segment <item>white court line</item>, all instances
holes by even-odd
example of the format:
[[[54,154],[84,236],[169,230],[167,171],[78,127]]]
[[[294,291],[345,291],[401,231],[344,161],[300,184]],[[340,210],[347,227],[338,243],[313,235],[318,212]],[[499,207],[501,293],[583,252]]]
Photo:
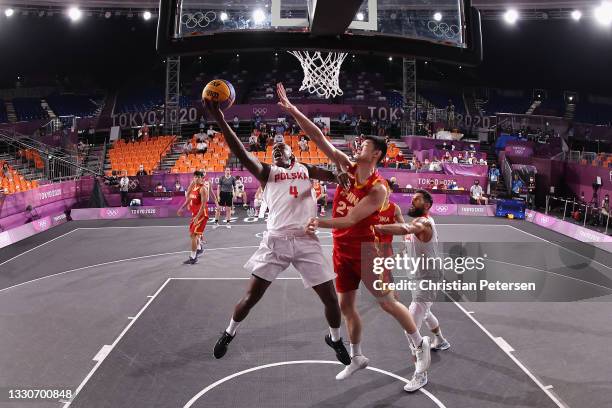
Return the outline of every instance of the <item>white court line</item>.
[[[73,269],[41,277],[14,285],[0,290],[0,293],[26,284],[36,282],[44,279],[78,271],[82,270],[124,262],[149,258],[167,255],[174,255],[184,253],[188,253],[191,251],[177,251],[174,252],[154,254],[137,257],[115,260]],[[205,249],[204,253],[219,250],[234,249],[257,248],[260,246],[256,245],[254,246],[249,246],[227,247]],[[321,245],[324,246],[332,246],[330,245]]]
[[[0,262],[0,266],[1,266],[23,255],[41,247],[47,244],[65,236],[77,230],[78,229],[74,229],[70,231],[57,237],[43,243],[37,246],[23,252],[1,263]]]
[[[165,281],[155,293],[146,303],[140,310],[134,318],[128,324],[111,345],[105,349],[108,351],[107,356],[123,337],[129,329],[136,321],[146,309],[161,292],[170,280],[170,278]],[[64,404],[63,408],[68,408],[72,402],[76,397],[81,390],[98,368],[105,359],[99,359],[92,369],[85,378],[80,384],[75,391],[71,400]]]
[[[473,317],[473,313],[469,313],[462,305],[457,302],[445,291],[442,292],[472,321],[512,360],[524,373],[528,375],[541,390],[560,408],[567,408],[567,405],[565,404],[554,394],[535,377],[525,366],[525,365],[509,351],[500,345],[496,339],[477,319]]]
[[[612,291],[612,288],[602,285],[577,278],[570,276],[564,275],[559,273],[538,268],[530,266],[511,263],[487,258],[486,261],[490,261],[508,265],[519,267],[536,270],[542,272],[547,273],[564,278],[570,279],[578,281]]]
[[[612,269],[612,267],[606,265],[586,256],[572,250],[564,247],[556,243],[522,230],[514,226],[510,225],[506,225],[506,226],[514,229],[523,233],[531,236],[548,243],[556,246],[569,252],[579,256],[590,261],[591,262],[596,263],[608,269]],[[583,242],[570,238],[574,241],[585,244],[586,246],[590,244],[587,242]],[[597,247],[592,246],[595,248]]]
[[[103,346],[101,350],[95,357],[101,357],[104,349],[104,358],[99,359],[95,365],[76,389],[71,400],[66,402],[60,401],[64,403],[63,408],[68,408],[89,380],[94,374],[104,360],[110,353],[136,321],[144,312],[153,301],[162,291],[171,280],[233,280],[238,279],[243,280],[250,279],[250,277],[232,278],[225,278],[200,277],[196,278],[168,278],[140,310],[113,342],[112,344]],[[185,407],[191,406],[199,397],[218,385],[228,380],[243,374],[265,368],[275,366],[303,363],[311,363],[342,364],[338,362],[317,360],[303,360],[305,361],[281,362],[252,368],[229,376],[211,385],[196,395]],[[419,390],[428,397],[440,408],[446,408],[444,404],[432,394],[421,387]],[[407,383],[409,380],[387,371],[372,367],[367,367],[367,369],[388,375]],[[301,278],[281,277],[280,280],[297,280]]]
[[[268,364],[254,367],[232,374],[221,379],[210,385],[199,392],[186,403],[182,408],[190,408],[200,398],[208,392],[220,385],[230,380],[245,374],[268,368],[281,366],[301,364],[325,364],[342,365],[339,362],[322,360],[299,360],[297,361],[288,361]],[[409,380],[388,371],[373,367],[366,367],[366,369],[386,375],[399,380],[408,384]],[[432,394],[423,388],[418,389],[428,397],[440,408],[446,408],[442,402]]]

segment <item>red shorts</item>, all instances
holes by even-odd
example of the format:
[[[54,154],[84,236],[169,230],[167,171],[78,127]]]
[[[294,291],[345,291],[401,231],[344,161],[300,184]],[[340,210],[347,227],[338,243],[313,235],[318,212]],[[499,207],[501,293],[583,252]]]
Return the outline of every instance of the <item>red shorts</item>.
[[[202,235],[206,226],[207,222],[209,218],[207,214],[205,214],[201,215],[199,219],[196,220],[195,216],[198,214],[196,212],[193,216],[189,226],[189,230],[191,235]]]
[[[380,273],[376,273],[375,268],[375,258],[390,256],[387,254],[383,254],[380,250],[374,243],[344,244],[340,244],[334,243],[333,256],[333,262],[334,270],[337,274],[336,283],[336,290],[339,294],[357,290],[362,280],[367,289],[376,297],[383,297],[391,291],[381,287],[382,283],[388,283],[393,282],[392,271],[385,268]]]

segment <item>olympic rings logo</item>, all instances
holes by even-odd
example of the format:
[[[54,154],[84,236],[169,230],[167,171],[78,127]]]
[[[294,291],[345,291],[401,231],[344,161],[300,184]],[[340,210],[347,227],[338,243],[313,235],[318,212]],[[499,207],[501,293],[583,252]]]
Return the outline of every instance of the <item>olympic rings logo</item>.
[[[429,30],[437,37],[440,38],[453,39],[459,36],[460,32],[459,26],[455,25],[450,25],[446,23],[439,23],[435,21],[429,21],[427,25]]]
[[[267,112],[267,108],[253,108],[253,114],[258,115],[265,115]]]
[[[205,13],[201,12],[190,13],[186,13],[181,16],[181,24],[185,25],[188,29],[193,29],[197,27],[204,28],[208,27],[211,23],[215,21],[217,16],[215,12],[209,11]]]
[[[448,212],[449,209],[448,206],[436,206],[435,209],[436,212]]]
[[[119,211],[114,209],[107,209],[106,212],[106,216],[111,217],[115,217],[119,215]]]

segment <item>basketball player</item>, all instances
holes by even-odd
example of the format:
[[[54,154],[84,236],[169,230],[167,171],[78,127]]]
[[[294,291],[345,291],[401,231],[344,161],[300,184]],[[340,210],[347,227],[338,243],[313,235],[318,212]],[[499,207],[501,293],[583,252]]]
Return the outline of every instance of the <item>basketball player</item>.
[[[379,255],[375,247],[376,237],[373,226],[377,223],[378,210],[383,206],[387,192],[384,179],[376,172],[376,166],[386,155],[386,144],[383,139],[372,136],[365,136],[356,155],[356,162],[351,162],[347,156],[328,141],[318,127],[289,102],[282,84],[277,84],[277,90],[280,106],[295,118],[300,127],[325,154],[342,169],[348,169],[350,188],[339,185],[335,193],[332,210],[332,219],[322,219],[312,218],[307,225],[307,231],[314,233],[317,228],[332,228],[334,241],[333,258],[335,271],[338,275],[336,282],[336,288],[339,293],[341,309],[346,320],[351,346],[351,364],[335,377],[339,380],[344,380],[359,370],[367,367],[369,361],[363,354],[361,348],[361,319],[356,306],[356,294],[361,280],[376,299],[383,310],[395,318],[405,331],[410,343],[416,345],[416,371],[420,373],[425,372],[430,364],[430,345],[428,337],[422,337],[407,307],[398,301],[390,290],[377,290],[374,285],[374,280],[390,281],[391,275],[390,270],[377,277],[373,272],[373,259]]]
[[[269,213],[266,231],[259,248],[244,266],[252,274],[248,288],[245,294],[235,307],[230,323],[214,346],[214,358],[222,358],[226,353],[228,346],[235,336],[238,326],[262,297],[272,281],[292,264],[300,274],[305,287],[312,287],[324,304],[325,316],[329,325],[329,334],[325,336],[325,342],[334,349],[337,359],[345,365],[350,364],[351,360],[340,336],[341,314],[333,282],[335,274],[326,268],[321,246],[317,238],[305,232],[303,226],[312,217],[316,215],[316,204],[310,178],[331,181],[335,180],[335,175],[329,171],[297,162],[288,145],[284,143],[276,143],[273,148],[273,165],[262,163],[247,150],[225,120],[222,112],[216,103],[206,101],[206,106],[219,125],[232,152],[246,169],[260,182],[263,188],[263,201],[268,205]]]
[[[320,206],[320,215],[321,217],[325,216],[325,212],[327,203],[327,190],[325,184],[320,183],[318,180],[313,180],[313,188],[315,192],[315,196],[317,204],[318,210]]]
[[[432,197],[426,190],[418,190],[412,200],[412,204],[407,215],[414,218],[411,223],[400,222],[388,225],[378,225],[374,226],[376,233],[384,236],[395,235],[407,235],[407,243],[412,258],[437,259],[439,255],[438,246],[438,235],[434,220],[428,213],[433,203]],[[435,336],[430,348],[437,351],[450,349],[450,344],[442,335],[438,319],[431,311],[431,307],[437,296],[437,291],[433,290],[412,290],[412,300],[409,309],[419,330],[423,321]],[[442,272],[435,268],[419,267],[415,272],[415,278],[419,288],[418,281],[425,280],[436,282],[442,278]],[[407,392],[413,392],[427,384],[427,372],[419,373],[415,372],[412,378],[404,388]]]
[[[197,261],[197,256],[203,252],[202,245],[202,236],[208,220],[208,213],[207,204],[209,196],[209,186],[204,178],[204,174],[200,171],[195,171],[193,180],[188,189],[185,201],[177,211],[177,215],[182,216],[183,210],[186,205],[193,215],[189,226],[191,242],[191,253],[189,258],[183,263],[194,265]]]

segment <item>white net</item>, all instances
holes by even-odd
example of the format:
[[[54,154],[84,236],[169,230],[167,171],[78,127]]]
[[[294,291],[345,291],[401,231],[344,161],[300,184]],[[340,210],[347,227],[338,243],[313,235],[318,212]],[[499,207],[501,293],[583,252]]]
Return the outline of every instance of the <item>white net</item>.
[[[307,51],[287,51],[296,57],[300,62],[304,72],[304,77],[299,91],[306,90],[312,94],[316,94],[321,97],[328,98],[339,96],[344,92],[340,89],[339,82],[339,75],[341,66],[348,53],[330,52],[324,56],[320,51],[311,52]]]

